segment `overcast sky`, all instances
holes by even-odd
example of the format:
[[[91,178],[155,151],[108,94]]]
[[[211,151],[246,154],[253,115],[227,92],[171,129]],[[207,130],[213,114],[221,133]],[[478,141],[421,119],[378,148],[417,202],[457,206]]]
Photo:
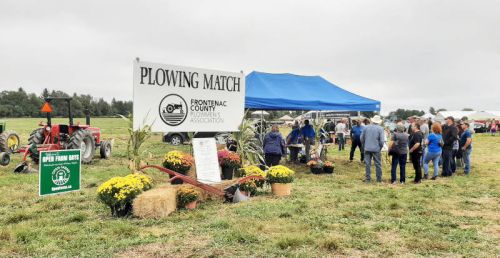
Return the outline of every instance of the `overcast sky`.
[[[451,110],[467,107],[482,110],[499,110],[500,84],[500,1],[424,0],[304,1],[238,1],[234,0],[220,1],[43,1],[1,0],[0,8],[0,90],[12,90],[21,86],[29,92],[41,93],[43,88],[64,90],[68,92],[87,93],[109,100],[113,97],[124,100],[132,100],[132,60],[138,56],[144,61],[248,73],[254,70],[275,73],[284,72],[307,75],[319,75],[345,89],[382,102],[383,113],[398,108],[411,108],[428,110],[429,106]]]

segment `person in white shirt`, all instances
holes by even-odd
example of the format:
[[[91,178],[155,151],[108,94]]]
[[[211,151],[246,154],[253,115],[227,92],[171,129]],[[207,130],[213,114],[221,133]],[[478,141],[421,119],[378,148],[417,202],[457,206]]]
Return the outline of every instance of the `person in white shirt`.
[[[343,119],[341,119],[337,125],[336,124],[335,131],[337,136],[339,148],[339,151],[344,150],[345,142],[345,137],[344,137],[346,130],[346,125],[344,121],[344,117]]]

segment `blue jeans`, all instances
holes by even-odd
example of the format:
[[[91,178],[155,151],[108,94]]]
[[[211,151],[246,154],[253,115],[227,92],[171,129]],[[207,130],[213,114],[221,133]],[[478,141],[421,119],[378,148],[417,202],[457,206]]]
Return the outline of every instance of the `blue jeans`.
[[[392,156],[391,178],[391,182],[396,182],[397,178],[396,172],[398,164],[399,164],[400,170],[400,182],[404,183],[405,181],[406,176],[405,171],[407,158],[407,154],[398,154]]]
[[[434,175],[432,176],[436,177],[438,176],[439,168],[439,161],[441,156],[441,152],[434,153],[432,152],[426,152],[424,159],[424,174],[427,175],[428,175],[429,167],[429,163],[432,159],[434,167]]]
[[[378,152],[365,151],[364,158],[365,163],[366,177],[366,181],[371,181],[371,164],[372,156],[375,164],[376,172],[377,182],[381,182],[382,180],[382,175],[381,158],[381,154],[382,153]]]
[[[344,150],[345,141],[344,134],[342,133],[337,133],[338,144],[339,146],[339,151]]]
[[[464,168],[464,172],[467,176],[470,172],[471,156],[472,149],[470,148],[468,149],[467,149],[463,152]]]

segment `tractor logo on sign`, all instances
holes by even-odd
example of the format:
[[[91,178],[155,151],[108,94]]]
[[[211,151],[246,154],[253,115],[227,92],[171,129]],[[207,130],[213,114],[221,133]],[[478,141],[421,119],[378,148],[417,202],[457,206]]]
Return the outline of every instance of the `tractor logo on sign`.
[[[180,96],[176,94],[169,94],[162,99],[159,106],[159,110],[160,116],[163,122],[170,126],[177,126],[183,123],[187,116],[188,111],[188,107],[186,101]]]
[[[70,175],[70,171],[67,167],[63,166],[57,166],[52,172],[52,182],[56,185],[60,186],[64,185],[69,181]]]

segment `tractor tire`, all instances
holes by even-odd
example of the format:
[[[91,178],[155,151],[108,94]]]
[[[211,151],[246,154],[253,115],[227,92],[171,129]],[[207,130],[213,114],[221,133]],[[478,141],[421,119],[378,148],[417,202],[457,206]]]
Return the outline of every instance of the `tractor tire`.
[[[101,141],[100,150],[100,157],[103,159],[107,159],[111,156],[112,146],[111,147],[111,142],[107,141]]]
[[[45,139],[44,134],[44,129],[42,128],[41,128],[34,130],[30,135],[28,141],[29,146],[30,145],[35,144],[41,144],[43,143]]]
[[[67,149],[81,149],[81,162],[85,164],[91,163],[95,153],[95,141],[93,136],[91,132],[87,130],[79,130],[74,132],[72,136],[70,137],[69,142]]]
[[[36,145],[40,144],[44,144],[43,143],[45,139],[44,133],[44,129],[42,128],[41,128],[34,130],[30,135],[28,141],[28,145],[31,146],[34,144]],[[36,164],[40,163],[39,162],[39,153],[36,153],[30,152],[30,157],[32,161]]]
[[[0,152],[13,153],[19,149],[20,143],[20,138],[15,132],[11,131],[7,131],[0,134]]]
[[[5,152],[0,152],[0,165],[3,166],[7,166],[10,162],[10,157],[9,153]]]

